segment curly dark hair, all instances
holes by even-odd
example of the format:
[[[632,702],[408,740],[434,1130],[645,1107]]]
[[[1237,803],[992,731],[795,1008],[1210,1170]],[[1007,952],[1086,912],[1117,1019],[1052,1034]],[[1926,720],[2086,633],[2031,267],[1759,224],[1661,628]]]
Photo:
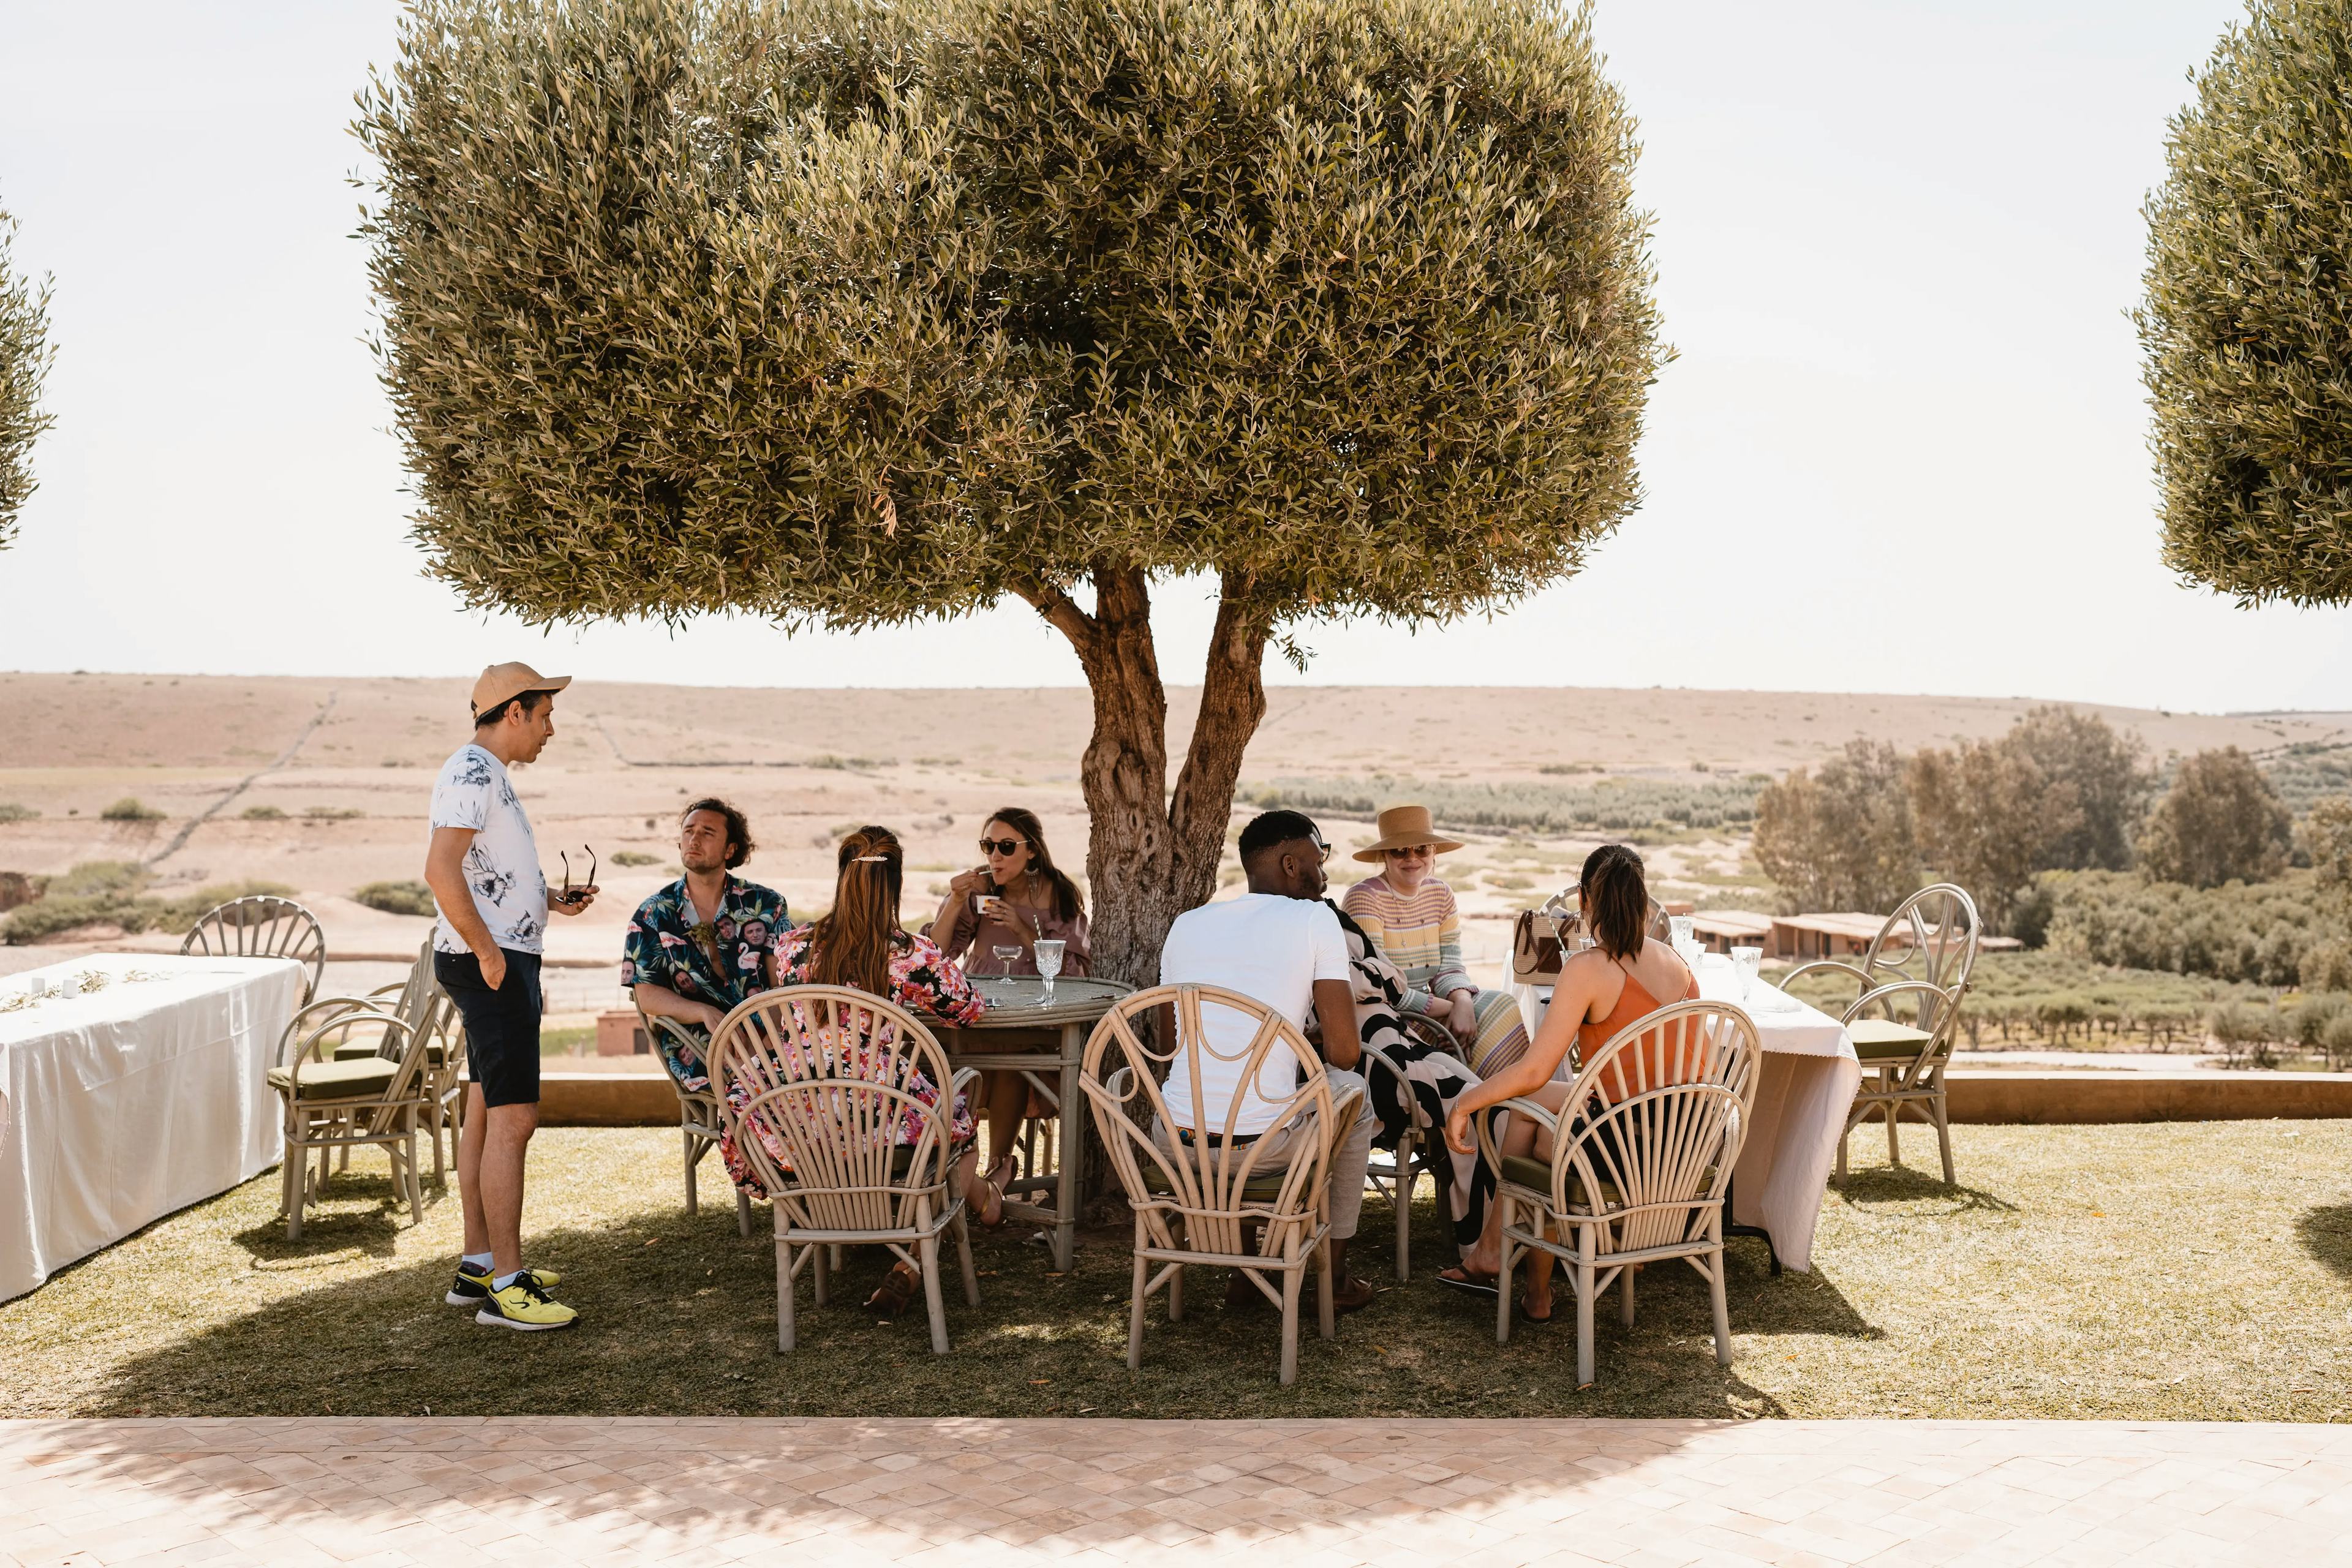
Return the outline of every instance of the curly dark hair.
[[[681,826],[695,813],[704,811],[716,812],[724,817],[729,848],[725,865],[731,871],[748,861],[756,846],[751,836],[746,816],[730,803],[718,797],[705,797],[692,802],[680,812],[679,819]]]

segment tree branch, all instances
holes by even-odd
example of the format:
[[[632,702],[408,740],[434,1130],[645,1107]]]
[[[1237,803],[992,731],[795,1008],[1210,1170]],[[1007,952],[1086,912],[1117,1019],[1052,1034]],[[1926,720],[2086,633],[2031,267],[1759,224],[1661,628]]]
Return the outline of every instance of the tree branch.
[[[1180,909],[1204,902],[1213,892],[1243,756],[1266,709],[1262,663],[1274,619],[1273,612],[1255,600],[1255,580],[1246,573],[1229,571],[1223,574],[1218,616],[1209,645],[1200,708],[1171,802],[1171,821],[1176,853],[1176,878]]]
[[[1043,583],[1014,584],[1014,591],[1034,607],[1043,618],[1064,633],[1085,664],[1090,665],[1098,651],[1102,632],[1101,624],[1059,589]]]

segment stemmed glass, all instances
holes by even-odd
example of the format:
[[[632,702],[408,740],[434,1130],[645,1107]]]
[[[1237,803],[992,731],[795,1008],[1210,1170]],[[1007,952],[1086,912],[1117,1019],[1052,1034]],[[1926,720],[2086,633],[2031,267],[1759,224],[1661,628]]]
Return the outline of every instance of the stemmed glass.
[[[1762,951],[1759,946],[1735,946],[1730,948],[1730,957],[1740,985],[1740,996],[1743,1004],[1748,1000],[1759,973]]]
[[[1040,1006],[1051,1006],[1055,999],[1055,984],[1063,964],[1065,941],[1054,939],[1040,939],[1034,943],[1034,959],[1037,971],[1044,982],[1044,993]]]
[[[990,950],[992,954],[1000,963],[1000,978],[1009,978],[1011,974],[1011,965],[1021,954],[1021,948],[1017,945],[993,945]]]

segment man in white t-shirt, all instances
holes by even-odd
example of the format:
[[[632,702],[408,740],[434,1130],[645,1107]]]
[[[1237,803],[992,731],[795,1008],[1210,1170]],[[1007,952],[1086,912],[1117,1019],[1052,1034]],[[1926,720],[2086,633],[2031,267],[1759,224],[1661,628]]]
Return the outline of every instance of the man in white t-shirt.
[[[465,1023],[470,1085],[457,1160],[464,1221],[464,1251],[447,1303],[476,1308],[476,1321],[532,1331],[568,1328],[577,1313],[548,1294],[560,1277],[521,1263],[520,1228],[527,1148],[538,1121],[541,1003],[540,967],[547,917],[584,913],[595,896],[593,886],[551,899],[529,822],[508,770],[536,760],[553,733],[552,705],[570,678],[544,678],[521,662],[487,668],[473,689],[474,739],[446,762],[433,791],[425,876],[439,911],[434,935],[436,975]]]
[[[1328,1200],[1336,1310],[1351,1312],[1371,1301],[1375,1288],[1348,1272],[1346,1254],[1358,1225],[1374,1125],[1361,1077],[1348,948],[1336,916],[1324,900],[1328,849],[1312,820],[1295,811],[1262,814],[1244,827],[1238,845],[1249,890],[1239,897],[1187,910],[1174,921],[1163,949],[1160,979],[1163,984],[1205,984],[1234,990],[1264,1004],[1304,1031],[1311,1007],[1317,1018],[1346,1020],[1323,1039],[1326,1076],[1334,1102],[1355,1097],[1333,1139]],[[1197,1120],[1212,1137],[1230,1133],[1236,1142],[1257,1142],[1257,1170],[1283,1169],[1311,1148],[1312,1123],[1265,1131],[1297,1089],[1299,1063],[1278,1043],[1266,1056],[1255,1082],[1244,1081],[1241,1055],[1255,1033],[1244,1016],[1211,1005],[1202,1008],[1202,1027],[1213,1049],[1201,1057]],[[1175,1128],[1155,1126],[1154,1135],[1167,1150],[1197,1135],[1192,1058],[1177,1055],[1163,1090]],[[1225,1294],[1229,1308],[1263,1299],[1237,1270]]]

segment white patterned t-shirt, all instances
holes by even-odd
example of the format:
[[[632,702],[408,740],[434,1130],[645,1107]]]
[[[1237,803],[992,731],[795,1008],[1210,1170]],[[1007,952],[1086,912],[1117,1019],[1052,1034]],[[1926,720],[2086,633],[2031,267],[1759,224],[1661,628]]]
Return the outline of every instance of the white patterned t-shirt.
[[[462,866],[478,913],[499,948],[541,953],[548,913],[548,891],[530,826],[503,763],[482,747],[470,743],[451,755],[439,773],[431,800],[430,826],[474,829],[475,835]],[[435,926],[435,949],[453,953],[469,951],[443,914]]]

